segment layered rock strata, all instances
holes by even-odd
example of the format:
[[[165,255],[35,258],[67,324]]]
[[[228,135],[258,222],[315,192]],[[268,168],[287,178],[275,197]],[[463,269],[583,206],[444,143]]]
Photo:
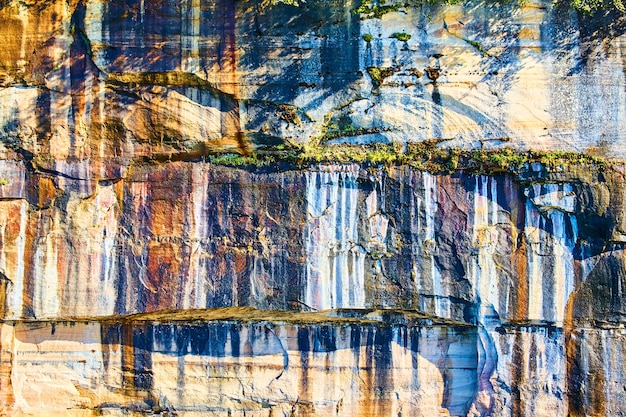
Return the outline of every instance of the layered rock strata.
[[[404,166],[321,164],[297,170],[286,166],[228,168],[207,162],[213,153],[253,154],[298,143],[436,143],[443,148],[575,151],[617,158],[625,157],[624,16],[613,13],[584,18],[563,5],[541,2],[503,5],[480,2],[397,10],[377,19],[360,19],[352,2],[318,1],[295,7],[260,2],[114,1],[0,1],[0,364],[0,415],[292,415],[615,416],[625,414],[624,373],[624,168],[622,164],[533,163],[507,174],[431,173]]]
[[[537,164],[516,175],[437,175],[402,167],[383,169],[348,165],[324,165],[303,171],[249,171],[196,162],[174,162],[133,167],[125,180],[95,183],[91,195],[83,194],[86,185],[59,177],[44,178],[56,185],[53,202],[44,207],[16,181],[3,201],[2,240],[3,291],[6,343],[16,343],[24,319],[48,328],[51,342],[54,323],[82,318],[80,326],[97,328],[132,314],[178,310],[241,307],[288,311],[295,316],[324,309],[418,310],[449,321],[436,327],[454,333],[460,326],[472,334],[471,374],[449,370],[448,377],[471,385],[467,399],[455,407],[442,400],[441,409],[456,415],[548,415],[556,408],[563,415],[621,413],[621,367],[623,248],[623,175],[617,166],[605,169],[586,166],[552,169]],[[15,393],[14,380],[24,370],[13,358],[6,367],[8,392]],[[282,326],[292,318],[281,314],[265,316],[259,326]],[[362,415],[393,414],[399,405],[392,401],[376,411],[366,408]],[[164,376],[151,375],[156,384],[147,391],[153,396],[165,395],[157,385]],[[24,172],[23,185],[43,176],[13,167],[15,172]],[[404,324],[392,332],[421,332],[421,327]],[[438,384],[430,394],[440,400],[447,390]],[[150,324],[150,333],[169,318],[164,314]],[[367,396],[358,388],[341,385],[356,397]],[[108,342],[99,336],[92,341],[103,351]],[[342,325],[330,322],[328,331],[343,332]],[[415,407],[417,415],[431,415],[432,409]],[[444,342],[431,340],[429,349],[441,349]],[[220,412],[206,396],[206,410]],[[172,409],[191,412],[183,401]],[[344,410],[349,414],[360,408],[355,403]],[[236,321],[214,325],[236,326]],[[152,344],[146,351],[161,351]],[[389,354],[396,348],[379,348]],[[20,349],[6,348],[16,356]]]

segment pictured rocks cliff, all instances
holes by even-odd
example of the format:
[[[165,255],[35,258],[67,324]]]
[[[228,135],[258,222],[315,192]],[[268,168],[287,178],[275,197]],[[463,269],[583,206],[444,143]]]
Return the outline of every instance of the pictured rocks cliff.
[[[0,415],[259,416],[624,416],[626,406],[626,14],[616,10],[584,15],[565,3],[473,1],[396,8],[378,17],[356,12],[360,1],[310,0],[297,6],[260,1],[208,0],[4,0],[0,10]],[[300,158],[297,152],[379,150],[382,145],[400,154],[421,145],[447,158],[442,166],[427,152],[418,163],[392,163],[374,158]]]

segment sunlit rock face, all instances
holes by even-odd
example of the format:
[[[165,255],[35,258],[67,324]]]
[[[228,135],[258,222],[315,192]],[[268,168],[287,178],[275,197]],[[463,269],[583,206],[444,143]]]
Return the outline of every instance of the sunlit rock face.
[[[215,322],[185,324],[126,323],[54,323],[26,323],[13,326],[4,325],[2,352],[13,357],[2,366],[11,370],[10,378],[2,378],[5,412],[37,413],[45,400],[47,412],[71,412],[77,415],[90,415],[95,411],[117,415],[122,412],[153,413],[173,412],[179,415],[284,415],[352,415],[363,416],[408,414],[426,417],[449,412],[453,415],[466,415],[474,396],[477,358],[475,329],[469,326],[435,326],[415,327],[366,323],[286,324]]]
[[[621,322],[622,308],[624,214],[622,176],[618,171],[566,173],[535,166],[516,176],[436,175],[403,167],[375,170],[353,165],[322,165],[302,171],[248,171],[197,162],[173,162],[132,167],[124,180],[99,182],[90,186],[65,177],[30,174],[11,164],[0,175],[21,174],[6,189],[0,216],[0,262],[5,279],[5,318],[57,319],[132,314],[171,309],[247,306],[263,309],[313,311],[337,308],[415,308],[440,317],[472,323],[530,320],[564,325],[570,318]]]
[[[403,166],[381,167],[353,164],[322,164],[296,170],[291,166],[228,168],[207,162],[212,152],[250,153],[258,149],[321,138],[338,144],[437,142],[438,146],[470,149],[565,150],[625,158],[625,15],[583,17],[552,3],[497,4],[475,1],[448,7],[430,5],[362,20],[351,1],[306,2],[299,7],[264,2],[143,0],[123,1],[0,1],[0,415],[152,415],[539,416],[617,416],[626,414],[624,348],[626,214],[623,166],[529,164],[513,174],[430,173]],[[411,35],[405,42],[392,34]]]
[[[442,146],[470,148],[510,146],[520,149],[544,149],[594,152],[624,158],[626,111],[623,53],[625,18],[619,14],[593,18],[577,16],[570,8],[542,1],[503,5],[477,1],[445,7],[435,5],[389,13],[378,19],[364,19],[352,12],[359,2],[308,2],[299,7],[280,4],[270,7],[264,2],[150,0],[115,2],[90,0],[78,2],[4,2],[0,11],[0,36],[4,46],[0,54],[0,132],[4,145],[42,156],[36,163],[72,176],[104,178],[119,177],[132,158],[162,154],[196,154],[210,149],[243,150],[287,140],[302,142],[325,133],[339,142],[412,142],[433,139],[443,140]],[[404,33],[411,38],[402,42],[392,34]],[[361,36],[372,35],[368,43]]]
[[[142,401],[142,407],[165,407],[185,413],[197,409],[218,413],[248,410],[249,383],[258,388],[253,401],[281,407],[315,407],[311,415],[325,414],[340,402],[346,415],[395,415],[402,409],[421,416],[444,410],[452,415],[619,415],[623,410],[622,338],[624,271],[624,232],[623,175],[618,168],[550,169],[536,164],[515,175],[438,175],[402,167],[382,169],[352,165],[321,165],[298,171],[244,170],[197,162],[134,165],[123,180],[86,184],[63,176],[32,174],[17,162],[3,167],[18,178],[6,189],[0,214],[2,294],[4,317],[3,392],[14,411],[44,407],[21,387],[35,374],[51,372],[19,361],[18,337],[29,337],[38,325],[51,341],[60,329],[85,328],[73,340],[93,356],[95,380],[133,380],[144,392],[121,396],[115,386],[89,394],[78,387],[51,408],[119,395],[114,404]],[[129,331],[118,321],[131,314],[170,311],[208,311],[199,320],[220,319],[220,309],[244,307],[270,312],[257,327],[241,323],[241,316],[227,320],[223,347],[189,347],[213,331],[185,316],[169,326],[166,312]],[[458,346],[471,364],[444,373],[438,359],[432,359],[436,377],[411,382],[410,375],[423,373],[409,334],[429,335],[425,328],[435,325],[437,334],[416,342],[423,355],[435,355],[446,346]],[[317,370],[302,377],[303,352],[321,342],[298,342],[299,326],[318,329],[320,310],[330,310],[325,336],[338,352],[331,362],[310,356]],[[359,363],[384,359],[391,373],[370,396],[357,377]],[[252,357],[244,383],[237,369],[211,369],[210,362]],[[425,312],[434,322],[391,321],[385,310]],[[380,324],[391,344],[362,351],[354,345],[355,332],[375,345]],[[278,365],[266,369],[265,346],[277,337],[288,352],[273,354]],[[348,328],[332,319],[335,310],[354,320]],[[100,361],[125,361],[113,376]],[[125,358],[117,344],[133,347],[134,363]],[[316,388],[303,395],[289,378]],[[280,364],[288,360],[293,368],[283,382]],[[76,379],[71,367],[51,377]],[[51,324],[83,316],[81,324]],[[243,353],[244,339],[249,338],[249,356]],[[195,390],[209,393],[196,401]],[[39,320],[35,327],[22,320]]]

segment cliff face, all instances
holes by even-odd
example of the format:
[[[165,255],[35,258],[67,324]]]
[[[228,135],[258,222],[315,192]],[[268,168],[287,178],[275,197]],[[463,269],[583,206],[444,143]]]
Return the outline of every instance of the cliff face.
[[[2,142],[42,156],[41,165],[74,176],[119,177],[131,159],[146,155],[199,152],[206,149],[249,149],[286,140],[304,142],[323,133],[337,141],[368,142],[411,142],[440,138],[448,147],[512,146],[519,149],[544,149],[599,152],[608,156],[624,157],[625,96],[623,14],[579,18],[569,7],[531,2],[523,6],[473,2],[448,7],[430,6],[386,14],[382,19],[360,19],[352,2],[327,1],[307,3],[298,8],[280,4],[272,7],[254,2],[157,1],[153,0],[114,2],[84,0],[79,2],[4,2],[1,10],[3,49],[0,56],[0,82],[3,87],[0,114]],[[372,36],[368,43],[361,36]]]
[[[24,384],[33,384],[33,374],[52,372],[55,389],[70,393],[57,407],[168,407],[181,413],[196,409],[221,415],[229,410],[296,409],[303,415],[325,415],[337,406],[347,415],[387,415],[400,411],[427,416],[440,407],[455,415],[551,415],[556,409],[560,415],[613,415],[622,412],[624,235],[623,174],[616,170],[550,171],[537,164],[521,175],[436,175],[403,167],[371,170],[354,165],[323,165],[303,171],[251,172],[194,161],[134,166],[123,181],[100,181],[88,197],[68,182],[61,196],[46,208],[18,193],[2,201],[4,329],[4,394],[19,399],[6,402],[18,409],[38,409],[50,387],[44,384],[40,398],[26,393]],[[48,364],[52,348],[65,368],[48,371],[32,363]],[[75,383],[74,360],[89,362],[90,369],[78,371],[85,381]],[[430,313],[431,320],[411,321],[402,310]],[[112,394],[125,384],[138,384],[138,394]],[[257,310],[203,310],[250,306],[270,313],[258,315]],[[337,309],[339,315],[321,316],[313,311]],[[28,172],[18,188],[23,190],[31,180]],[[218,393],[233,389],[229,401]],[[30,344],[39,344],[45,353],[36,353]],[[281,384],[269,383],[281,372]],[[124,316],[154,312],[138,318]]]
[[[0,307],[0,414],[222,415],[613,416],[626,414],[624,349],[626,206],[623,164],[533,163],[507,173],[431,173],[408,167],[326,163],[298,169],[288,166],[231,168],[208,162],[210,153],[283,149],[288,142],[371,143],[436,141],[443,147],[470,149],[565,150],[624,158],[626,104],[624,15],[581,18],[565,7],[531,3],[522,6],[472,2],[450,7],[425,6],[362,21],[350,2],[314,2],[295,7],[247,2],[164,1],[0,2]]]

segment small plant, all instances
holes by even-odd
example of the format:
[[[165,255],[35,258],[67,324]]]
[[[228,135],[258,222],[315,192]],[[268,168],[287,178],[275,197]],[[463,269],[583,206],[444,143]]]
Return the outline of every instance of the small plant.
[[[240,154],[227,153],[229,154],[215,155],[209,156],[209,162],[214,164],[221,165],[236,167],[247,166],[266,166],[271,164],[275,162],[274,158],[268,155],[261,157],[255,153],[249,156],[238,155]]]
[[[367,33],[362,35],[362,39],[366,42],[369,43],[373,40],[373,36],[371,34]]]
[[[302,122],[297,112],[297,107],[285,104],[281,104],[278,106],[279,116],[280,119],[287,122],[288,124],[292,124],[296,126],[301,126]]]
[[[528,156],[526,155],[517,153],[514,149],[504,149],[490,153],[487,159],[488,162],[494,164],[499,168],[504,170],[507,169],[517,169],[521,168],[524,164],[528,162]]]
[[[397,2],[393,1],[388,4],[386,0],[361,0],[360,5],[351,11],[352,13],[361,15],[361,19],[381,18],[386,14],[391,12],[402,11],[411,8],[418,9],[426,5],[452,5],[460,3],[462,0],[404,0]],[[565,3],[578,12],[588,16],[592,16],[597,13],[615,11],[622,13],[626,12],[626,6],[623,0],[558,0],[557,3]],[[510,0],[501,0],[497,3],[506,4]],[[517,0],[518,4],[523,4],[524,0]],[[296,0],[283,0],[283,2],[292,2]],[[426,18],[430,20],[431,16],[427,14]],[[271,0],[276,2],[277,0]]]
[[[622,0],[572,0],[571,3],[574,9],[580,12],[590,16],[599,11],[608,10],[614,9],[622,12],[626,12],[626,7]]]
[[[4,186],[9,184],[9,183],[8,179],[4,178],[0,178],[0,186]]]
[[[404,32],[398,32],[394,33],[389,37],[394,38],[402,42],[407,42],[411,39],[411,35]]]
[[[370,0],[362,0],[360,6],[352,10],[352,13],[362,15],[361,19],[374,18],[380,18],[386,14],[390,12],[394,12],[398,10],[403,7],[403,4],[386,5],[386,0],[381,0],[377,2]]]
[[[389,67],[367,67],[367,71],[371,78],[372,82],[375,87],[379,87],[386,78],[393,75],[396,69]]]

